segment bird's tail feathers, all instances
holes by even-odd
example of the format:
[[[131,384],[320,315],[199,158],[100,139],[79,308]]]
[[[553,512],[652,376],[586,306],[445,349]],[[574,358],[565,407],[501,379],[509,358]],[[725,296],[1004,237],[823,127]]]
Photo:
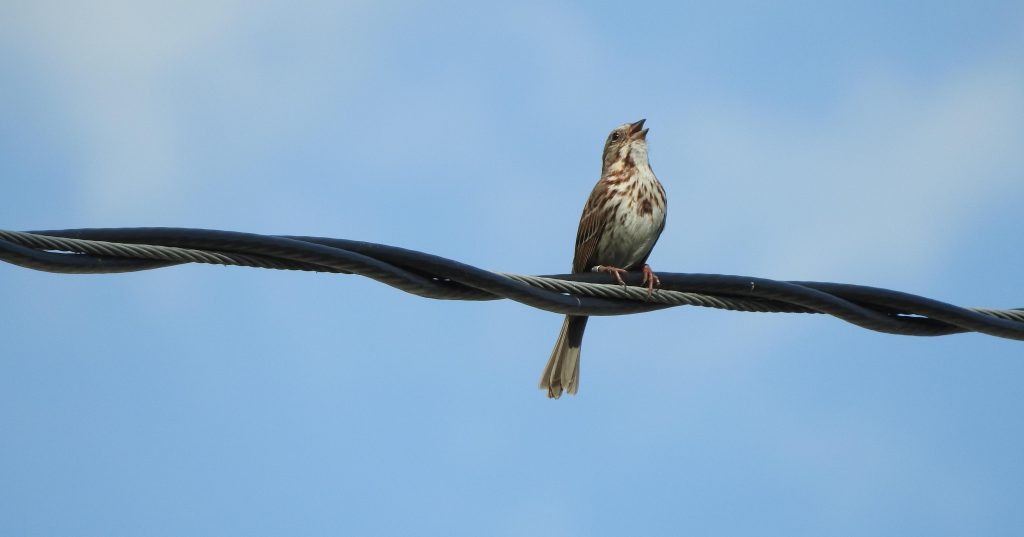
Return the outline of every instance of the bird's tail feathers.
[[[573,395],[577,393],[579,381],[579,364],[582,338],[588,317],[566,316],[557,341],[540,379],[539,388],[547,390],[550,398],[559,398],[563,391]]]

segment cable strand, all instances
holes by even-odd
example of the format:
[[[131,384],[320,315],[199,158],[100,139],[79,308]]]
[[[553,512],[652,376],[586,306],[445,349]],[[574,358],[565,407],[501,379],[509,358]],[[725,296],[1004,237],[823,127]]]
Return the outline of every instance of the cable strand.
[[[624,315],[680,306],[695,306],[748,312],[803,313],[824,313],[869,330],[901,335],[933,336],[973,332],[1024,341],[1024,309],[964,308],[920,296],[880,288],[827,282],[790,282],[743,276],[658,272],[662,288],[649,296],[638,273],[626,274],[627,287],[608,283],[606,275],[590,273],[537,276],[492,272],[443,257],[382,244],[322,237],[280,236],[186,228],[101,228],[21,232],[0,230],[0,260],[26,268],[57,273],[94,274],[139,271],[192,263],[360,275],[421,297],[445,300],[487,300],[508,299],[555,313],[579,315]]]

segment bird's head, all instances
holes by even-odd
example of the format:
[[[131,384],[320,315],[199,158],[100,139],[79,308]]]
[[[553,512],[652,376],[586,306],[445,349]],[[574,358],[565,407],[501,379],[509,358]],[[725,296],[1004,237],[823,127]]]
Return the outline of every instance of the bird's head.
[[[645,118],[636,122],[624,124],[614,129],[607,138],[604,150],[602,174],[604,175],[618,167],[627,167],[647,165],[647,151],[646,136],[649,130],[644,128]]]

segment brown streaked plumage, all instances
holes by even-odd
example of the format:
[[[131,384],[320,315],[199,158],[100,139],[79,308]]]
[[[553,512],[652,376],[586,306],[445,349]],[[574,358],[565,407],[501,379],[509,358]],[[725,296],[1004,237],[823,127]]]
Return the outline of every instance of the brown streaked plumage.
[[[665,191],[651,169],[648,160],[646,138],[648,129],[643,129],[644,120],[615,128],[608,136],[603,153],[602,174],[585,205],[578,229],[572,272],[577,273],[590,271],[609,272],[617,282],[624,285],[621,273],[639,269],[644,273],[643,281],[650,295],[659,280],[645,263],[664,227],[667,205]],[[578,391],[580,349],[588,316],[566,316],[561,332],[540,380],[539,388],[547,390],[549,398],[559,398],[564,390],[573,395]]]

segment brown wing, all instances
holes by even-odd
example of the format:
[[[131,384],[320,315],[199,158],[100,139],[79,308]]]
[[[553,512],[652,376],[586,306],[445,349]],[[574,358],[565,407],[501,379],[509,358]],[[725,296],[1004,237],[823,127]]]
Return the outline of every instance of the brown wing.
[[[575,273],[586,272],[595,264],[593,258],[608,219],[607,215],[608,207],[607,203],[608,189],[604,181],[599,181],[593,190],[584,208],[577,234],[572,271]]]

